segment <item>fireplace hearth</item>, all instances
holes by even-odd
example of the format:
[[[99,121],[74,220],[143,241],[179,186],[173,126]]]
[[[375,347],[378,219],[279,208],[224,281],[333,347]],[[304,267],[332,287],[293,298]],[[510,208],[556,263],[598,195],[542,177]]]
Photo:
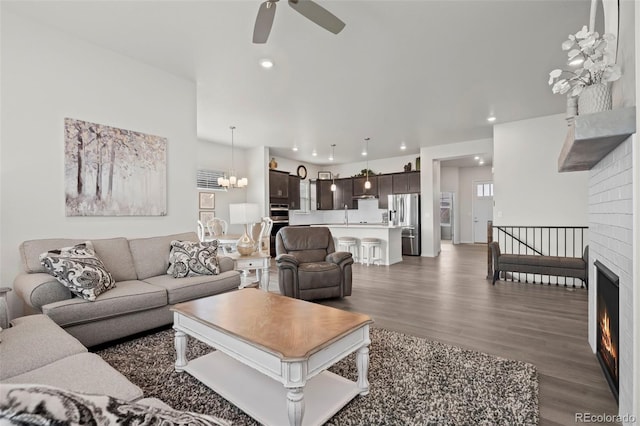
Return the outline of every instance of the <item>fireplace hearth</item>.
[[[597,272],[597,304],[596,308],[597,314],[596,320],[597,338],[596,354],[616,401],[618,401],[619,381],[619,277],[598,260],[595,264]]]

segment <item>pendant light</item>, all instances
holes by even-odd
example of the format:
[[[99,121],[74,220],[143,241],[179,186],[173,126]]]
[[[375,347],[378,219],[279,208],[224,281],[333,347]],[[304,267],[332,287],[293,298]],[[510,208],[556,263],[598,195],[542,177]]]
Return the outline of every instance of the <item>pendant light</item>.
[[[233,188],[243,188],[247,186],[248,182],[248,178],[237,178],[234,167],[234,134],[235,126],[230,126],[231,132],[231,167],[228,174],[224,174],[226,175],[218,178],[218,184],[226,189]]]
[[[368,161],[369,157],[367,154],[366,168],[366,180],[364,186],[365,190],[367,190],[371,188],[371,183],[369,180],[369,176],[368,171],[369,173],[369,168]],[[370,138],[368,136],[366,139],[365,137],[366,149],[366,150],[368,154],[369,148],[369,142]]]
[[[332,184],[330,188],[331,192],[335,192],[337,188],[335,183],[335,179],[332,173]],[[331,147],[331,153],[329,159],[331,161],[335,160],[334,159],[334,149],[336,145],[337,144],[332,144]]]

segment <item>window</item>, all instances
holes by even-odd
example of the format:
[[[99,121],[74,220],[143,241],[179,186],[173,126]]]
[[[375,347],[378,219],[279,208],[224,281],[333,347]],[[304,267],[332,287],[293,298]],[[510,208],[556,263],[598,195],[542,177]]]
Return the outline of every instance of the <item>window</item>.
[[[479,197],[493,197],[494,193],[493,188],[493,183],[482,183],[476,185],[476,196]]]
[[[227,190],[218,184],[218,178],[224,176],[224,172],[219,171],[207,170],[197,170],[197,189],[223,190]]]

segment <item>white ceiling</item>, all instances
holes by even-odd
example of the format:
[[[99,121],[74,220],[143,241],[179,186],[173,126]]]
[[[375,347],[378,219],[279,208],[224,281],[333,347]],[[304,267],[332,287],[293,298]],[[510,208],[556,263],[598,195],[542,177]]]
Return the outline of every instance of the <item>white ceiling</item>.
[[[197,92],[198,134],[199,138],[229,145],[231,137],[229,125],[236,125],[235,144],[244,147],[265,145],[272,148],[272,154],[317,164],[327,164],[331,144],[335,142],[335,163],[360,161],[364,137],[371,137],[370,160],[417,153],[420,147],[492,137],[492,125],[485,120],[492,113],[500,123],[563,112],[565,97],[551,94],[547,81],[549,71],[562,65],[566,59],[560,43],[588,21],[589,0],[431,1],[317,1],[347,23],[340,35],[331,34],[292,10],[285,1],[279,2],[271,35],[266,45],[251,44],[253,27],[260,1],[14,1],[2,0],[2,8],[196,82]],[[263,70],[257,62],[265,56],[276,62],[272,70]],[[399,151],[402,140],[407,144],[407,151]],[[310,156],[315,147],[318,157]],[[299,151],[290,150],[295,143]]]

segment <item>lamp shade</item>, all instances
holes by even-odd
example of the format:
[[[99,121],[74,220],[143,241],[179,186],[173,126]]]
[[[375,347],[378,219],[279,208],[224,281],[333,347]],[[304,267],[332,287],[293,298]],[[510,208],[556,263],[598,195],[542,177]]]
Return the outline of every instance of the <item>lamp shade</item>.
[[[237,204],[229,204],[230,212],[230,224],[246,224],[253,223],[257,222],[260,218],[259,208],[258,204],[250,203],[241,203]]]

